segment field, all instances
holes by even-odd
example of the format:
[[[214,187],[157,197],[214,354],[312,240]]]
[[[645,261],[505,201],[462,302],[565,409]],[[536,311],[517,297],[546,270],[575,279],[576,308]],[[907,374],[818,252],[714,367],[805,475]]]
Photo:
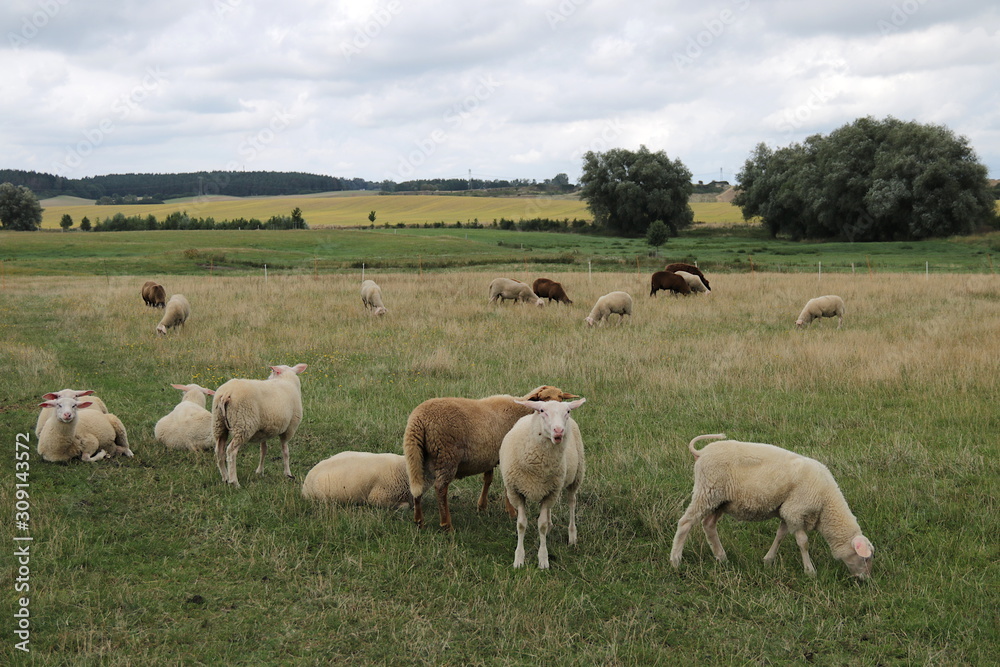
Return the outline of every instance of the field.
[[[810,275],[751,272],[711,274],[712,296],[648,298],[647,278],[631,270],[545,270],[565,285],[574,305],[539,308],[486,304],[486,284],[498,273],[491,268],[411,271],[367,269],[383,288],[389,315],[376,319],[363,312],[357,290],[361,271],[175,275],[101,273],[66,277],[6,273],[0,294],[1,433],[13,452],[18,433],[31,433],[29,529],[7,532],[32,537],[27,575],[9,556],[1,578],[9,599],[30,598],[30,656],[9,648],[14,664],[389,664],[398,665],[683,664],[989,664],[995,661],[998,633],[998,434],[1000,281],[992,274],[953,275],[948,280],[883,272]],[[479,478],[452,484],[454,535],[414,527],[408,511],[316,505],[299,497],[300,483],[313,464],[341,450],[400,452],[405,418],[418,403],[433,396],[520,393],[547,382],[588,398],[575,415],[586,443],[588,471],[578,511],[579,545],[566,546],[565,504],[557,504],[549,544],[552,570],[538,571],[533,506],[527,538],[528,567],[514,571],[515,526],[502,511],[499,474],[486,512],[475,512]],[[679,572],[668,566],[669,543],[692,490],[692,460],[685,443],[696,434],[713,433],[784,446],[827,463],[877,552],[871,581],[854,581],[817,532],[809,542],[818,577],[806,577],[791,537],[770,569],[760,562],[774,536],[775,522],[719,524],[730,561],[716,564],[700,530],[693,531]],[[302,378],[305,418],[290,448],[295,481],[284,480],[274,442],[260,477],[253,475],[257,452],[247,446],[238,459],[242,489],[223,486],[211,454],[168,451],[153,440],[153,425],[180,399],[171,382],[217,386],[230,377],[265,377],[270,363],[308,363]],[[34,448],[38,396],[67,386],[95,389],[126,425],[135,458],[63,465],[41,462]],[[147,276],[190,298],[194,312],[185,329],[161,338],[152,333],[160,314],[142,305],[138,288]],[[596,297],[614,289],[627,289],[637,300],[632,322],[590,329],[582,321]],[[849,308],[843,330],[826,320],[799,332],[791,324],[808,297],[840,293]],[[538,275],[536,266],[513,262],[505,273],[527,281]],[[14,477],[7,475],[0,504],[14,514]],[[126,256],[130,235],[110,234]],[[15,592],[15,577],[28,577],[29,593]],[[428,493],[424,508],[436,519],[436,501]]]

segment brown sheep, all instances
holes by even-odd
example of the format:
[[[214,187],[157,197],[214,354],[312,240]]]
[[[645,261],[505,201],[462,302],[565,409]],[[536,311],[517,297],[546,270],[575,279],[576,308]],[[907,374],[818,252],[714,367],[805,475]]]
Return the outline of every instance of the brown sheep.
[[[702,280],[707,290],[712,291],[708,280],[700,269],[696,266],[684,263],[673,263],[667,265],[664,270],[672,272],[683,271],[697,276]]]
[[[532,290],[539,298],[548,298],[550,302],[553,300],[570,305],[573,303],[566,294],[561,284],[546,278],[537,278],[532,285]]]
[[[147,306],[157,307],[161,308],[165,307],[165,290],[163,286],[153,281],[146,281],[142,287],[141,291],[141,295]]]
[[[404,433],[403,448],[406,460],[411,494],[414,500],[414,519],[418,526],[423,526],[422,496],[432,480],[437,494],[441,527],[449,532],[453,529],[448,503],[448,487],[453,480],[483,473],[483,488],[477,505],[480,512],[487,507],[487,492],[493,480],[494,468],[499,464],[499,452],[504,436],[521,417],[531,414],[533,410],[515,402],[516,398],[509,395],[498,395],[480,399],[448,397],[430,399],[417,406],[409,416]],[[546,384],[536,388],[520,400],[568,400],[578,397]]]
[[[651,289],[650,296],[654,296],[658,290],[670,291],[675,294],[682,294],[687,295],[691,293],[690,288],[685,280],[681,276],[669,271],[660,271],[652,274],[651,281]]]

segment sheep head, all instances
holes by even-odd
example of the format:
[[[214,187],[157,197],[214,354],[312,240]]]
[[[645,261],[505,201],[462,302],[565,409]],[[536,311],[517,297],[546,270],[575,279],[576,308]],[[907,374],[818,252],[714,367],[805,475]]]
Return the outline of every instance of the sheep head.
[[[574,401],[565,403],[550,401],[518,401],[516,402],[534,410],[540,419],[542,431],[542,435],[554,444],[558,445],[562,443],[565,436],[566,427],[570,412],[584,403],[586,399],[580,398]]]
[[[525,396],[522,400],[529,401],[564,401],[579,398],[579,396],[566,392],[556,387],[548,385],[542,385],[534,389]]]
[[[75,397],[63,396],[47,400],[39,404],[39,407],[54,409],[56,418],[63,423],[71,423],[76,419],[78,410],[86,408],[92,405],[92,401],[78,401]],[[46,396],[54,396],[54,394],[47,394]]]
[[[294,374],[295,375],[300,374],[306,370],[307,366],[304,362],[291,367],[286,365],[278,365],[270,367],[272,371],[268,379],[273,379],[282,375]]]
[[[847,566],[851,574],[861,579],[865,579],[870,577],[874,555],[874,547],[870,541],[863,535],[859,534],[852,538],[851,543],[851,550],[845,555],[840,558]]]

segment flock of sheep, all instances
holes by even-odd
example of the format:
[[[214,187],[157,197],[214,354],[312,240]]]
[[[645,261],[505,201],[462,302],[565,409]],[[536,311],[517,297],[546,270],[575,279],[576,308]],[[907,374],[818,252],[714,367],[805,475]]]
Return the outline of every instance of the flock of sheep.
[[[569,508],[568,541],[576,544],[576,495],[585,475],[585,454],[580,428],[570,414],[587,400],[546,384],[518,397],[504,394],[478,399],[455,397],[432,398],[418,405],[408,417],[403,438],[403,454],[344,451],[316,464],[305,477],[301,493],[308,499],[413,509],[416,524],[424,524],[422,496],[434,485],[442,529],[453,530],[447,494],[451,481],[482,473],[483,485],[477,507],[485,510],[495,468],[499,466],[504,483],[506,512],[518,521],[514,567],[523,567],[528,501],[539,504],[539,569],[549,568],[546,538],[551,526],[551,507],[564,494]],[[746,522],[780,518],[777,536],[763,561],[771,563],[783,538],[790,532],[799,546],[806,573],[817,573],[808,554],[808,530],[819,529],[837,559],[843,560],[852,574],[863,579],[870,574],[874,548],[864,535],[829,470],[822,463],[772,445],[723,440],[695,449],[698,440],[725,438],[722,434],[697,436],[688,445],[695,460],[693,499],[679,521],[670,556],[672,566],[679,567],[687,534],[700,521],[716,559],[726,559],[715,525],[724,513]],[[196,451],[213,449],[222,481],[239,488],[235,460],[242,445],[260,442],[260,458],[256,473],[261,474],[269,440],[279,438],[285,475],[290,478],[289,443],[303,417],[300,377],[307,364],[273,366],[267,380],[232,378],[213,391],[195,384],[171,385],[184,393],[179,404],[155,424],[154,438],[168,448]],[[117,455],[132,456],[123,424],[91,390],[64,390],[44,395],[36,428],[39,453],[45,461],[66,461],[77,458],[90,462]],[[490,284],[490,302],[510,300],[543,305],[545,299],[572,304],[561,284],[543,278],[531,285],[500,277]],[[681,294],[710,291],[709,282],[695,266],[673,264],[651,277],[651,296],[661,289]],[[163,287],[150,280],[141,289],[146,304],[166,310],[156,329],[161,334],[187,320],[191,308],[181,294],[166,301]],[[599,298],[585,321],[592,326],[614,314],[631,315],[632,297],[617,290]],[[844,300],[832,295],[809,300],[795,324],[800,327],[819,317],[844,317]],[[387,313],[378,284],[366,279],[360,288],[363,305],[377,316]],[[213,396],[211,410],[206,408],[207,396]]]

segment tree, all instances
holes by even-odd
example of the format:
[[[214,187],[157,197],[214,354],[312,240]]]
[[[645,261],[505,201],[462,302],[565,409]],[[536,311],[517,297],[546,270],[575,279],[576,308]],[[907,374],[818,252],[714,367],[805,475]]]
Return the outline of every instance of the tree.
[[[43,210],[33,192],[24,186],[16,186],[10,183],[2,183],[0,187],[0,224],[3,228],[18,231],[33,231],[39,228],[41,223]]]
[[[376,219],[376,211],[372,210],[369,215],[368,218],[373,225]]]
[[[60,227],[65,231],[69,229],[73,226],[73,222],[72,217],[68,214],[64,214],[60,221]]]
[[[91,223],[88,217],[84,216],[81,220],[80,225],[80,229],[83,231],[91,231]]]
[[[678,160],[671,161],[663,150],[652,153],[643,145],[635,152],[619,148],[600,153],[589,151],[584,155],[581,196],[585,200],[595,219],[595,224],[628,235],[643,235],[654,220],[662,220],[673,237],[693,223],[693,212],[687,202],[692,191],[691,172]]]
[[[301,209],[299,207],[295,207],[291,212],[292,227],[296,229],[305,228],[305,222],[303,217]]]
[[[669,230],[666,225],[662,220],[655,220],[648,228],[646,234],[646,239],[647,243],[657,249],[668,241],[669,235]]]

